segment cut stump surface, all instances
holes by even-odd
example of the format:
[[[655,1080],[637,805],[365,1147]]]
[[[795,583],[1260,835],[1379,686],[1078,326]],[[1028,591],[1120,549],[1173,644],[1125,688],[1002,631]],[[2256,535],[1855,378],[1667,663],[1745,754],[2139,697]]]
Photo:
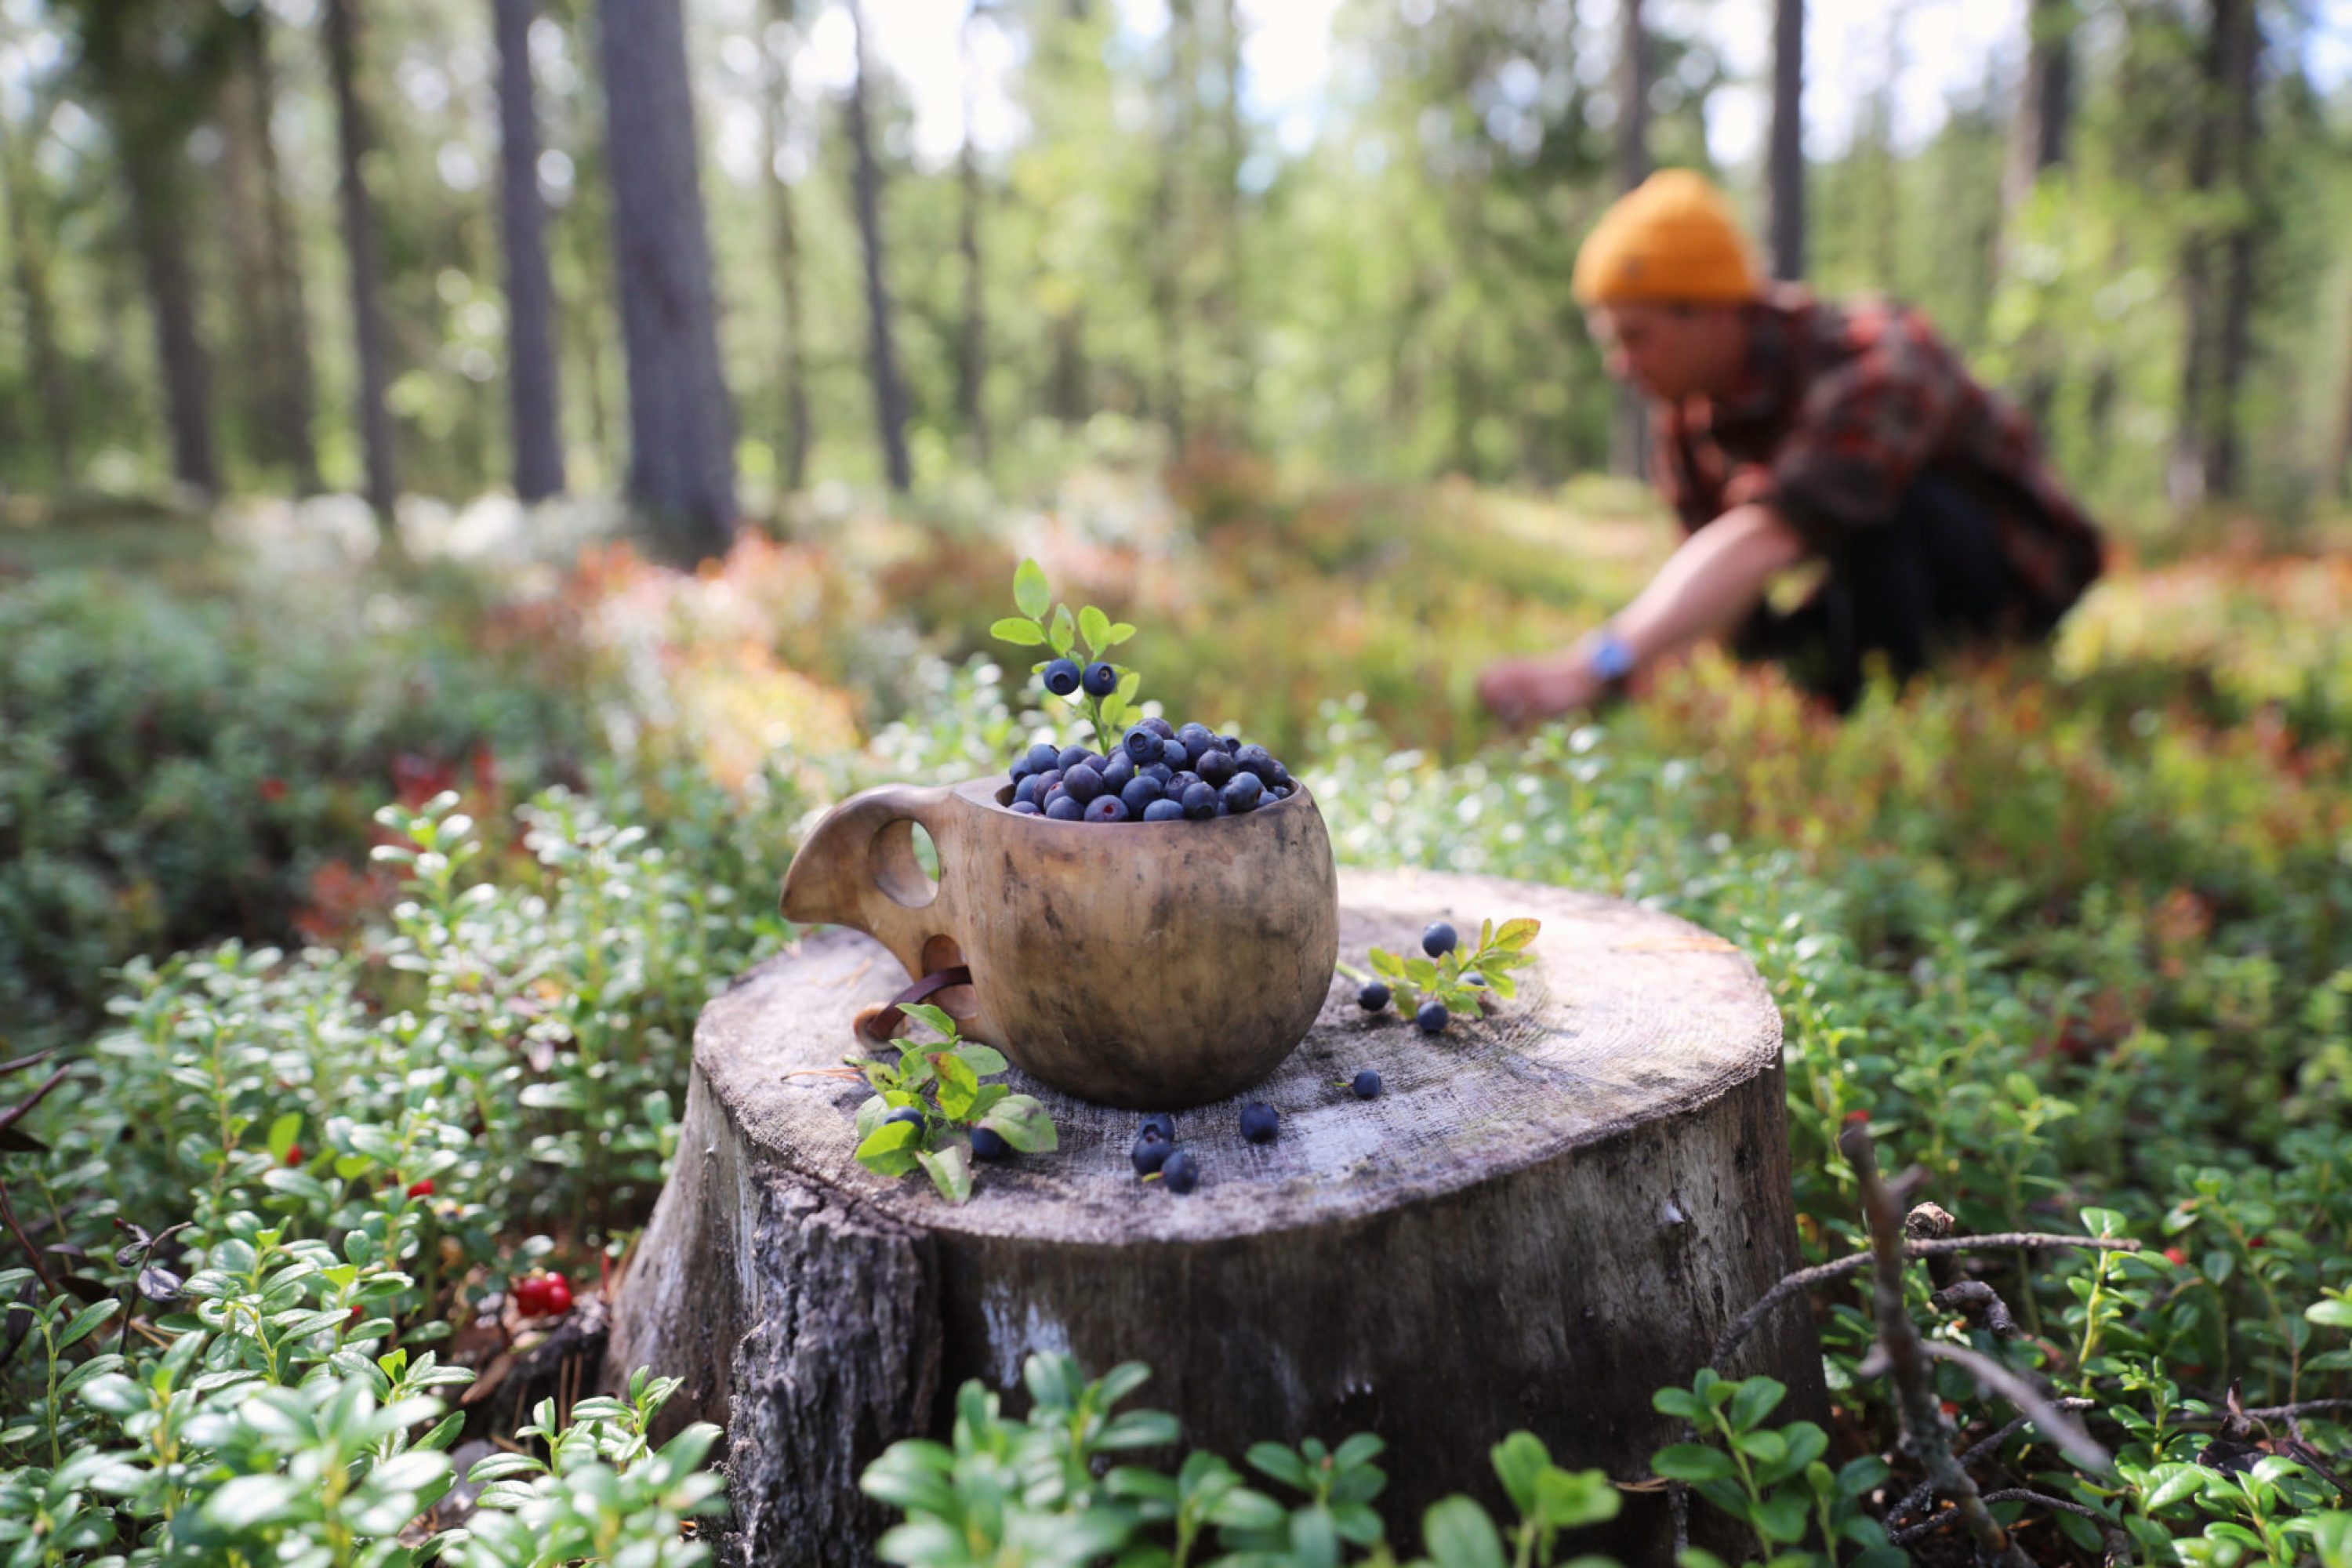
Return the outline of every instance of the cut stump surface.
[[[607,1372],[647,1363],[687,1383],[667,1416],[727,1426],[733,1555],[766,1564],[865,1562],[887,1517],[856,1493],[856,1475],[892,1439],[944,1432],[955,1386],[976,1376],[1023,1407],[1018,1369],[1031,1350],[1071,1351],[1095,1373],[1123,1359],[1149,1362],[1156,1375],[1134,1402],[1178,1413],[1188,1442],[1236,1458],[1251,1441],[1376,1431],[1389,1441],[1391,1539],[1417,1547],[1420,1510],[1455,1489],[1501,1507],[1486,1450],[1512,1428],[1532,1428],[1562,1463],[1638,1480],[1674,1425],[1650,1407],[1654,1388],[1688,1379],[1724,1325],[1798,1262],[1784,1121],[1780,1021],[1758,974],[1734,947],[1677,920],[1597,896],[1473,876],[1342,870],[1341,954],[1359,967],[1368,946],[1414,952],[1424,922],[1448,918],[1472,941],[1482,920],[1532,916],[1544,922],[1513,1003],[1431,1037],[1394,1012],[1368,1017],[1339,978],[1311,1034],[1279,1068],[1244,1096],[1177,1114],[1178,1138],[1202,1167],[1200,1188],[1184,1196],[1138,1181],[1128,1158],[1139,1115],[1070,1099],[1012,1072],[1005,1080],[1044,1100],[1059,1129],[1060,1150],[981,1166],[971,1203],[950,1207],[919,1175],[889,1182],[856,1165],[853,1114],[866,1086],[813,1074],[854,1050],[854,1016],[903,984],[899,968],[868,938],[829,931],[751,971],[703,1013],[677,1165],[622,1287]],[[1799,1410],[1822,1401],[1818,1347],[1801,1312],[1786,1311],[1749,1339],[1730,1374],[1768,1372],[1791,1385]],[[1591,1543],[1637,1563],[1670,1561],[1671,1531],[1660,1499],[1633,1495],[1622,1518]],[[1242,1100],[1263,1100],[1283,1116],[1276,1142],[1246,1144],[1236,1128]],[[1381,1071],[1386,1092],[1360,1101],[1345,1086],[1364,1067]],[[1214,1028],[1215,997],[1202,996],[1201,1027]]]

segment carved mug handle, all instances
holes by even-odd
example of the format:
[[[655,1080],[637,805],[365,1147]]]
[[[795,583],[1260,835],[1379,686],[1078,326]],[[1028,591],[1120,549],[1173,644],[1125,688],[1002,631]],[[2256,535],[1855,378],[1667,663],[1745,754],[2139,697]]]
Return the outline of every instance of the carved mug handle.
[[[930,837],[945,873],[956,816],[951,788],[885,785],[863,792],[828,811],[804,840],[785,876],[780,902],[782,915],[796,922],[838,924],[863,931],[879,941],[915,979],[926,974],[924,945],[943,934],[961,944],[952,887],[943,878],[934,888],[916,860],[910,824],[919,824]]]

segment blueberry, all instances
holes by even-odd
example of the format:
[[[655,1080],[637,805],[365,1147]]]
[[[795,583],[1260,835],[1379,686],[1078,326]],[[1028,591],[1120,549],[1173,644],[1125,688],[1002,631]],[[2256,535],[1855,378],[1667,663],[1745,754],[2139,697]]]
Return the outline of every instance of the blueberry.
[[[1443,1001],[1433,998],[1420,1005],[1415,1019],[1416,1024],[1424,1032],[1433,1034],[1444,1031],[1450,1020],[1450,1014]]]
[[[1155,715],[1146,717],[1139,721],[1140,726],[1150,730],[1164,741],[1174,738],[1176,734],[1174,727],[1163,717]]]
[[[1175,738],[1184,742],[1190,747],[1196,742],[1213,746],[1215,736],[1206,727],[1196,722],[1191,722],[1179,727],[1175,732]]]
[[[1135,764],[1122,748],[1115,751],[1097,770],[1107,789],[1111,793],[1121,793],[1129,780],[1135,776]]]
[[[1147,806],[1160,800],[1163,794],[1160,784],[1149,777],[1139,775],[1130,779],[1123,789],[1118,793],[1129,816],[1139,817]]]
[[[984,1126],[974,1126],[971,1131],[971,1147],[973,1158],[989,1161],[1003,1159],[1013,1152],[1012,1146],[998,1133]]]
[[[1378,1071],[1367,1068],[1358,1073],[1350,1085],[1353,1093],[1360,1099],[1368,1100],[1381,1096],[1383,1087],[1381,1078]]]
[[[1274,1109],[1261,1102],[1251,1102],[1244,1106],[1240,1115],[1240,1130],[1244,1140],[1253,1143],[1266,1143],[1275,1141],[1279,1130],[1279,1115]]]
[[[1188,751],[1183,742],[1171,739],[1166,739],[1161,742],[1162,752],[1160,759],[1172,769],[1181,770],[1189,767],[1191,760]]]
[[[1120,678],[1118,669],[1108,662],[1098,661],[1087,666],[1082,678],[1085,690],[1090,695],[1097,698],[1108,697],[1117,690]]]
[[[1157,822],[1183,820],[1186,816],[1185,808],[1176,799],[1160,798],[1148,803],[1140,816],[1144,822]]]
[[[1156,1127],[1148,1121],[1130,1147],[1130,1161],[1139,1175],[1147,1175],[1160,1170],[1175,1149],[1172,1138],[1160,1136]]]
[[[1032,746],[1022,760],[1031,773],[1042,773],[1057,767],[1059,753],[1056,748],[1048,743],[1041,742]]]
[[[1379,981],[1370,981],[1363,984],[1358,994],[1359,1005],[1366,1012],[1377,1014],[1385,1009],[1389,1004],[1391,994],[1389,986]]]
[[[1192,761],[1192,768],[1203,781],[1215,787],[1221,787],[1234,775],[1235,767],[1232,755],[1221,750],[1212,749]]]
[[[1422,938],[1422,944],[1426,953],[1433,957],[1441,956],[1454,950],[1457,945],[1458,938],[1454,928],[1447,922],[1438,921],[1425,927]]]
[[[1187,787],[1181,800],[1184,813],[1189,819],[1196,821],[1207,820],[1216,816],[1219,801],[1218,792],[1204,781]]]
[[[920,1109],[914,1107],[900,1107],[890,1111],[884,1119],[883,1125],[898,1123],[909,1123],[919,1127],[925,1122],[925,1114]]]
[[[1083,818],[1086,809],[1065,792],[1053,796],[1045,808],[1045,815],[1049,818],[1059,821],[1077,821]]]
[[[1233,753],[1236,768],[1259,777],[1262,783],[1272,783],[1271,774],[1275,762],[1271,755],[1262,745],[1245,744]]]
[[[1039,793],[1037,775],[1031,774],[1022,777],[1014,786],[1011,804],[1024,803],[1034,804]]]
[[[1139,723],[1129,730],[1122,738],[1122,747],[1135,763],[1140,765],[1158,761],[1161,754],[1161,739],[1148,727]]]
[[[1081,671],[1074,660],[1065,657],[1055,658],[1047,663],[1043,672],[1044,683],[1048,690],[1055,695],[1066,697],[1076,691],[1081,684]]]
[[[1197,767],[1201,759],[1210,752],[1220,749],[1215,737],[1204,731],[1194,734],[1180,736],[1180,742],[1186,748],[1187,766]]]
[[[1173,773],[1164,763],[1153,762],[1138,770],[1138,776],[1147,778],[1160,786],[1163,795],[1166,792],[1166,786],[1172,781]]]
[[[1181,1194],[1191,1193],[1199,1184],[1199,1172],[1197,1164],[1189,1150],[1177,1149],[1169,1155],[1160,1168],[1160,1175],[1169,1191]]]
[[[1156,1130],[1158,1136],[1172,1144],[1175,1140],[1175,1127],[1172,1115],[1165,1111],[1147,1114],[1141,1121],[1141,1128],[1148,1131]]]
[[[1255,774],[1237,774],[1225,784],[1221,794],[1222,802],[1233,814],[1239,815],[1255,809],[1261,803],[1265,787]]]
[[[1118,797],[1105,795],[1097,797],[1085,808],[1084,818],[1087,822],[1097,824],[1123,822],[1129,820],[1129,814]]]
[[[1238,752],[1243,743],[1238,736],[1222,734],[1217,737],[1218,748],[1231,754]]]
[[[1459,976],[1461,984],[1467,986],[1484,988],[1486,984],[1482,973],[1476,971],[1465,971]]]
[[[1090,764],[1082,763],[1065,773],[1062,781],[1063,788],[1083,806],[1106,793],[1104,783],[1098,772]]]
[[[1194,784],[1201,782],[1197,773],[1185,770],[1177,770],[1167,783],[1163,792],[1172,797],[1181,799],[1185,792]]]
[[[1064,783],[1064,773],[1057,766],[1034,775],[1036,781],[1036,790],[1033,798],[1043,804],[1047,796]]]
[[[1042,809],[1033,802],[1024,801],[1016,801],[1010,808],[1014,814],[1035,816],[1043,815]]]
[[[1065,748],[1058,753],[1055,765],[1066,773],[1072,768],[1082,763],[1091,763],[1100,761],[1083,745],[1074,744]]]

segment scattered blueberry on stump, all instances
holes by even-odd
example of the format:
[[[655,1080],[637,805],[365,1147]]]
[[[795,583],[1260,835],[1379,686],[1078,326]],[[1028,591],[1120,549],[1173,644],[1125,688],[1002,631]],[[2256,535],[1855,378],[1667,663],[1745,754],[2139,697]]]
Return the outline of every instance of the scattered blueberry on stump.
[[[1433,958],[1442,956],[1454,949],[1458,942],[1457,933],[1452,925],[1443,921],[1427,925],[1423,932],[1422,942],[1425,952]]]
[[[1367,1013],[1378,1014],[1388,1006],[1391,994],[1390,987],[1380,981],[1367,981],[1360,989],[1357,999],[1360,1007]]]
[[[913,1107],[902,1107],[893,1110],[884,1118],[884,1124],[907,1123],[920,1127],[925,1121],[924,1111]]]
[[[1142,1130],[1155,1131],[1158,1136],[1172,1144],[1175,1140],[1175,1126],[1172,1114],[1166,1112],[1155,1112],[1144,1116],[1141,1124]]]
[[[1366,1100],[1376,1098],[1382,1092],[1382,1079],[1377,1070],[1368,1068],[1359,1072],[1352,1080],[1350,1087],[1357,1098]]]
[[[971,1132],[971,1145],[973,1157],[985,1161],[994,1161],[1007,1157],[1012,1152],[1012,1146],[999,1134],[986,1126],[974,1126]]]
[[[1279,1132],[1279,1113],[1262,1102],[1251,1102],[1244,1106],[1240,1117],[1240,1130],[1244,1140],[1253,1143],[1266,1143],[1274,1141]]]
[[[1161,1178],[1170,1191],[1179,1194],[1189,1194],[1198,1185],[1199,1167],[1189,1151],[1179,1149],[1169,1154],[1160,1171]]]
[[[1172,1137],[1162,1136],[1155,1126],[1148,1121],[1130,1147],[1130,1161],[1139,1175],[1148,1175],[1160,1171],[1175,1150]]]
[[[1451,1016],[1444,1002],[1433,998],[1421,1004],[1414,1021],[1423,1032],[1433,1034],[1444,1031],[1448,1026]]]

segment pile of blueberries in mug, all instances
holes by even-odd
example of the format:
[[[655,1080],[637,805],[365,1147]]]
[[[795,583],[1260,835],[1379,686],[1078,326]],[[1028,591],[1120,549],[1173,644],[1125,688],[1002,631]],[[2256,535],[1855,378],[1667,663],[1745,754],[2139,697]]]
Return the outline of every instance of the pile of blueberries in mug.
[[[1190,722],[1179,729],[1155,716],[1134,725],[1107,758],[1078,745],[1058,749],[1044,742],[1032,746],[1010,769],[1013,790],[1009,808],[1018,814],[1090,823],[1195,821],[1246,814],[1288,797],[1297,787],[1283,763],[1264,748]]]

